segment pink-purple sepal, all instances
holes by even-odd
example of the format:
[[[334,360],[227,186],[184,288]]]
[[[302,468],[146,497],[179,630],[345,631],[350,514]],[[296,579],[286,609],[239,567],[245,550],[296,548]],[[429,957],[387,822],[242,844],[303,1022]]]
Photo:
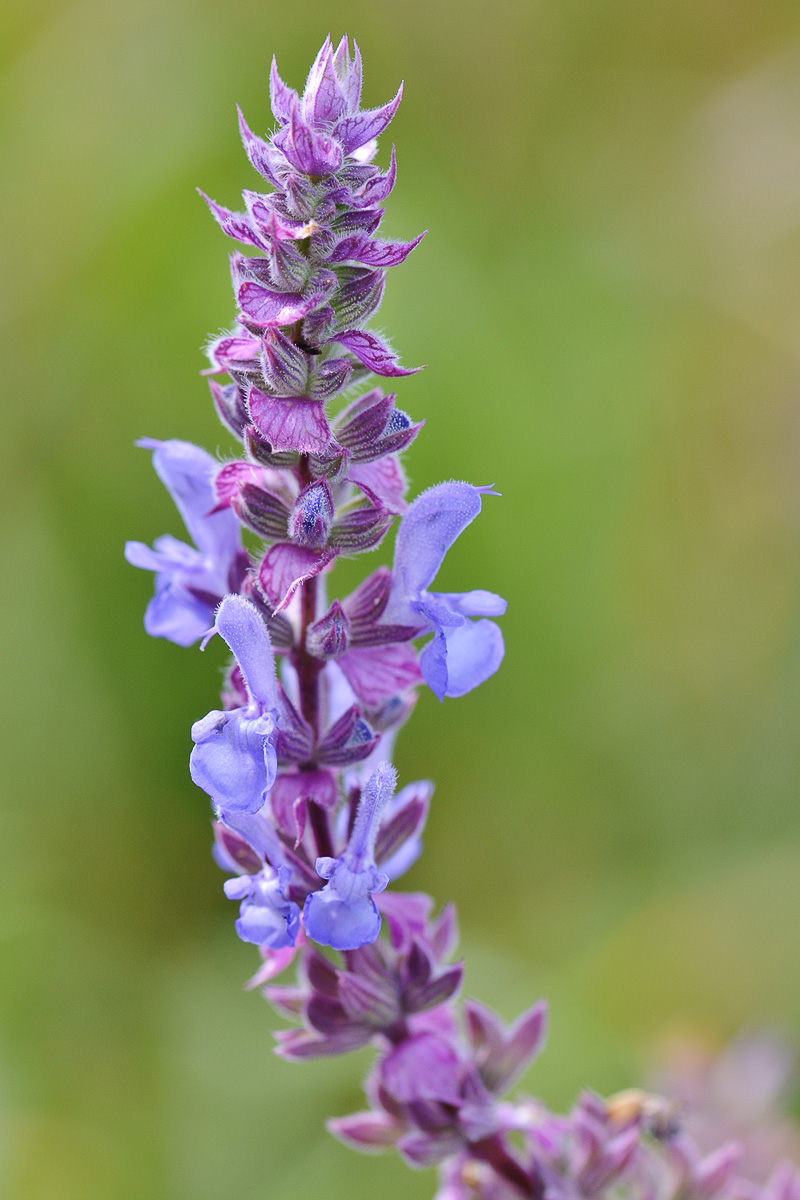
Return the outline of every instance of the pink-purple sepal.
[[[279,829],[294,840],[295,848],[300,844],[305,833],[308,803],[312,801],[328,812],[332,812],[340,799],[334,776],[327,770],[280,772],[270,793],[270,806]]]
[[[348,155],[367,145],[384,131],[394,116],[402,99],[403,87],[402,82],[394,98],[382,107],[364,111],[352,116],[346,117],[339,121],[335,128],[336,137],[341,143],[344,153]]]
[[[394,643],[361,647],[353,646],[338,660],[338,664],[360,702],[368,709],[378,708],[383,701],[423,681],[416,651],[409,644]]]
[[[497,1094],[503,1093],[517,1081],[544,1046],[547,1027],[547,1004],[543,1001],[537,1002],[508,1027],[487,1007],[472,999],[464,1001],[467,1032],[481,1078],[488,1089]]]
[[[247,406],[251,421],[259,433],[270,445],[274,451],[288,450],[303,453],[322,454],[331,441],[331,432],[322,402],[301,397],[288,398],[269,396],[256,387],[251,387],[248,393]]]
[[[330,296],[330,301],[335,313],[335,328],[341,331],[360,331],[362,325],[376,313],[382,301],[386,279],[385,272],[368,268],[349,268],[350,277],[338,287],[334,296]],[[339,340],[331,337],[330,341]]]
[[[397,356],[386,341],[373,332],[364,329],[353,328],[340,331],[331,339],[348,349],[360,363],[370,371],[385,377],[400,377],[413,374],[423,369],[422,367],[404,368],[400,366]]]
[[[336,243],[327,261],[338,263],[354,262],[362,265],[385,269],[401,265],[420,242],[428,231],[426,231],[409,242],[382,241],[372,239],[362,234],[352,234]]]
[[[380,735],[374,733],[364,720],[359,706],[352,706],[327,729],[316,748],[316,761],[329,766],[341,768],[361,761],[370,755],[378,743]]]
[[[342,143],[335,137],[309,123],[302,112],[300,102],[292,97],[287,124],[274,135],[273,143],[285,156],[291,166],[302,174],[313,177],[322,177],[335,173],[342,166],[344,154]]]
[[[237,383],[233,382],[222,386],[211,378],[208,381],[216,411],[221,421],[238,440],[242,440],[244,436],[244,431],[250,420],[245,404],[245,399]]]
[[[240,133],[247,157],[255,170],[275,186],[279,186],[282,156],[274,149],[270,143],[256,136],[249,128],[241,110],[237,107]]]
[[[287,607],[300,585],[323,571],[336,558],[336,552],[331,550],[319,552],[286,542],[274,545],[267,551],[258,568],[257,574],[258,586],[277,614]]]
[[[384,395],[377,387],[364,394],[347,407],[334,422],[336,441],[346,449],[354,463],[367,463],[378,460],[398,452],[408,446],[424,423],[413,424],[405,413],[395,407],[395,394]]]
[[[399,515],[406,511],[405,493],[407,488],[407,481],[402,468],[396,456],[391,454],[373,461],[354,463],[347,468],[347,478],[360,489],[373,495],[390,514]]]
[[[379,504],[366,504],[348,511],[335,520],[330,530],[329,544],[344,554],[362,553],[379,545],[395,519],[395,515]]]
[[[346,1117],[329,1119],[325,1124],[331,1134],[344,1144],[363,1153],[378,1153],[395,1145],[402,1133],[402,1129],[388,1113],[364,1111]]]
[[[305,317],[319,302],[320,297],[273,290],[255,281],[246,280],[239,285],[237,292],[237,300],[245,321],[258,326],[288,326]]]

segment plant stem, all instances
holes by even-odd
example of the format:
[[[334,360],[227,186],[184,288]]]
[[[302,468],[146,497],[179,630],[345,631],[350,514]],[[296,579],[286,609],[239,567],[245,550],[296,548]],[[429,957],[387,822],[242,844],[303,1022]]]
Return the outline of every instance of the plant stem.
[[[311,728],[315,742],[319,738],[320,728],[319,676],[323,663],[307,653],[306,646],[306,637],[308,629],[317,617],[317,599],[318,595],[317,578],[313,577],[300,585],[300,628],[297,646],[293,656],[293,661],[298,677],[299,701],[301,713]],[[297,471],[301,488],[307,485],[312,479],[307,455],[300,455]]]
[[[312,730],[315,745],[319,738],[321,713],[319,679],[323,665],[322,661],[309,654],[306,649],[306,637],[308,629],[317,618],[318,596],[318,579],[314,577],[302,583],[300,590],[300,630],[297,647],[292,658],[297,674],[300,712]],[[310,798],[307,803],[308,816],[319,856],[333,856],[333,847],[328,816],[324,809]],[[302,488],[312,479],[307,455],[301,455],[298,467],[298,477]],[[309,770],[316,769],[316,763],[312,760],[305,767]]]

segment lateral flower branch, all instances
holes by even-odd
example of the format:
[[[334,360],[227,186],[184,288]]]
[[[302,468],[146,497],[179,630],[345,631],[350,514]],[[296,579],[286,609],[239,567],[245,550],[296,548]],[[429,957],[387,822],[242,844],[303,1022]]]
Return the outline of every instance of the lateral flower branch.
[[[455,911],[448,905],[436,916],[430,897],[389,888],[419,856],[433,785],[423,780],[397,789],[392,747],[424,684],[440,699],[462,696],[492,676],[503,659],[503,598],[480,589],[456,593],[431,590],[447,551],[478,515],[492,487],[443,482],[407,502],[401,455],[423,427],[368,379],[411,376],[386,338],[367,325],[381,306],[387,270],[402,263],[421,240],[387,241],[376,236],[397,174],[394,148],[386,171],[376,165],[377,141],[397,111],[403,88],[383,107],[361,110],[361,56],[345,37],[336,47],[326,38],[301,96],[282,81],[273,60],[269,88],[276,129],[268,139],[253,134],[240,113],[241,135],[248,158],[269,189],[243,192],[244,212],[234,212],[204,196],[221,230],[240,246],[229,256],[237,312],[234,327],[208,345],[209,385],[217,413],[242,450],[227,463],[184,441],[141,439],[179,510],[193,545],[164,534],[152,546],[128,542],[127,561],[155,573],[155,592],[144,615],[146,632],[188,646],[218,634],[232,651],[220,705],[192,726],[191,777],[214,805],[215,859],[228,876],[223,891],[239,905],[236,933],[259,948],[263,965],[250,983],[298,1027],[276,1033],[279,1055],[297,1061],[374,1045],[376,1061],[365,1086],[370,1108],[329,1122],[331,1132],[349,1146],[368,1152],[394,1146],[411,1167],[440,1167],[439,1200],[587,1200],[606,1195],[696,1200],[800,1200],[798,1176],[784,1166],[760,1189],[739,1179],[735,1146],[704,1159],[672,1120],[664,1124],[657,1104],[616,1105],[586,1092],[568,1116],[555,1116],[536,1100],[502,1100],[543,1046],[547,1012],[540,1001],[508,1027],[476,1000],[456,1004],[463,964],[451,961],[457,938]],[[396,525],[393,567],[378,567],[347,597],[328,599],[336,562],[376,548]],[[296,959],[298,978],[292,986],[271,982]]]

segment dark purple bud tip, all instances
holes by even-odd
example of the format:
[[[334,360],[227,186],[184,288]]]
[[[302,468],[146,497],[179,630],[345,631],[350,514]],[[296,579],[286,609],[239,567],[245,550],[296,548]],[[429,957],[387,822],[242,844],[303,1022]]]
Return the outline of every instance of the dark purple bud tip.
[[[321,549],[326,545],[331,531],[334,513],[334,506],[330,487],[324,478],[307,486],[298,497],[289,520],[289,536],[300,546],[311,549]]]
[[[413,423],[406,413],[394,407],[394,394],[383,396],[381,390],[375,389],[362,396],[341,413],[336,424],[336,440],[346,447],[354,462],[369,462],[404,449],[413,439],[421,427],[420,423]]]
[[[370,754],[379,740],[370,727],[362,718],[358,706],[353,706],[328,729],[317,748],[317,760],[330,766],[345,766],[364,759]]]
[[[411,424],[411,419],[406,413],[399,409],[394,408],[384,431],[384,436],[400,432],[409,428]]]

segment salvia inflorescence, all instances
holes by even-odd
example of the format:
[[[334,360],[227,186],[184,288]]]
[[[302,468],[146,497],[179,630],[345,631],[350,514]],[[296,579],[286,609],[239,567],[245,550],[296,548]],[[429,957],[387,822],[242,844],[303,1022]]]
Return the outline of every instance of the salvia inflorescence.
[[[427,895],[386,890],[418,857],[433,785],[416,781],[397,790],[392,745],[424,685],[440,699],[464,695],[491,676],[501,664],[503,598],[482,589],[456,593],[431,590],[449,547],[478,515],[492,487],[443,482],[408,502],[401,455],[422,429],[372,377],[393,380],[413,373],[369,322],[381,304],[387,270],[402,263],[422,238],[400,243],[377,236],[396,173],[394,148],[386,170],[376,165],[377,140],[398,110],[402,89],[382,108],[361,109],[361,56],[345,37],[335,48],[328,38],[317,56],[302,96],[283,82],[273,61],[269,85],[276,130],[262,139],[239,117],[246,156],[269,190],[243,192],[244,212],[234,212],[204,196],[220,228],[240,247],[230,255],[236,325],[208,345],[210,390],[219,418],[242,447],[234,460],[222,462],[182,440],[141,440],[178,508],[193,545],[164,534],[153,544],[127,543],[128,561],[155,573],[155,593],[144,614],[147,633],[188,646],[218,634],[232,651],[220,705],[192,726],[191,777],[214,805],[215,859],[228,876],[223,891],[238,904],[237,934],[259,948],[263,963],[253,980],[277,1011],[298,1024],[276,1034],[278,1054],[293,1061],[338,1054],[372,1043],[377,1058],[365,1086],[370,1108],[329,1122],[335,1137],[362,1151],[393,1147],[414,1167],[439,1165],[439,1200],[587,1200],[613,1194],[636,1200],[800,1200],[798,1175],[784,1165],[758,1186],[739,1178],[733,1143],[704,1158],[663,1104],[634,1092],[624,1103],[586,1092],[567,1116],[555,1116],[539,1101],[502,1099],[537,1054],[545,1037],[546,1009],[540,1001],[508,1027],[476,1000],[456,1004],[463,964],[451,962],[458,932],[451,905],[436,915]],[[378,566],[349,596],[329,598],[336,560],[363,554],[378,546],[395,527],[393,567]],[[296,959],[297,984],[271,983]]]

